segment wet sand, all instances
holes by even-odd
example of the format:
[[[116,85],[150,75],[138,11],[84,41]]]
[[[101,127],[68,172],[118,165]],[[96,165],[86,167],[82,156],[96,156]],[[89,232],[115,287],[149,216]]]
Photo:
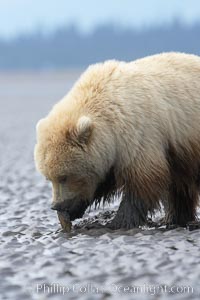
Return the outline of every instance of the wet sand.
[[[87,212],[84,219],[75,222],[75,228],[70,234],[62,233],[55,211],[50,210],[51,196],[51,186],[35,170],[33,159],[33,149],[35,142],[35,123],[50,110],[52,105],[64,95],[79,75],[75,72],[63,72],[59,73],[49,72],[50,73],[8,74],[0,74],[0,118],[1,122],[0,131],[0,231],[0,283],[1,299],[83,299],[196,299],[200,299],[200,230],[190,232],[182,228],[166,231],[162,229],[137,229],[128,231],[90,230],[79,228],[84,224],[88,223],[96,217],[103,221],[111,216],[104,213],[110,210],[116,210],[118,205],[117,201],[108,207],[95,211]]]

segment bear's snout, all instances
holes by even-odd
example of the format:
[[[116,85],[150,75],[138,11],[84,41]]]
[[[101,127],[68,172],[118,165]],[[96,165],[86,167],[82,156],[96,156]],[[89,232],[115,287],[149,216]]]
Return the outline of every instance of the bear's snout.
[[[51,205],[51,209],[54,210],[58,211],[62,211],[62,203],[59,202],[55,203],[57,202],[53,202]]]
[[[82,217],[85,211],[89,205],[87,201],[85,201],[82,199],[68,199],[61,202],[52,202],[51,209],[59,212],[68,214],[70,218],[71,221],[76,220],[74,219],[80,218]]]
[[[51,205],[51,209],[54,210],[61,212],[64,211],[68,211],[69,209],[69,205],[70,201],[72,204],[73,202],[72,203],[73,199],[68,200],[70,199],[66,200],[65,200],[57,202],[53,201]]]

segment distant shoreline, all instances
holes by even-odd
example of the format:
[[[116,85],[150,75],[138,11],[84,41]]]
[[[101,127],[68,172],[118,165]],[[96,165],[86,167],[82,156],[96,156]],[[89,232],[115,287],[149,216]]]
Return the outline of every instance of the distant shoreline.
[[[175,22],[170,25],[151,27],[145,27],[139,30],[127,28],[121,28],[108,24],[97,27],[92,33],[85,35],[75,28],[68,28],[64,27],[46,36],[40,32],[22,35],[10,40],[6,40],[0,39],[0,71],[27,70],[43,72],[47,69],[49,73],[53,70],[68,70],[81,69],[90,64],[111,59],[130,61],[149,55],[157,53],[173,51],[191,53],[199,55],[200,51],[199,36],[200,38],[200,22],[190,26],[187,26],[179,22]]]

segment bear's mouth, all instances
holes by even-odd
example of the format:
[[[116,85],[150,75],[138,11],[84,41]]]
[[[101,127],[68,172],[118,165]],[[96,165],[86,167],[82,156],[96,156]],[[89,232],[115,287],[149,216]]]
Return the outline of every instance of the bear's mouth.
[[[54,204],[51,208],[54,210],[58,210],[57,211],[62,217],[66,222],[75,220],[76,219],[81,218],[84,214],[89,205],[89,202],[85,200],[81,199],[67,199],[69,200],[65,200],[60,203],[58,203]]]
[[[62,211],[58,211],[58,213],[66,222],[70,222],[70,216],[68,212],[69,211],[63,210]]]
[[[76,220],[74,219],[82,218],[85,212],[89,205],[88,201],[82,199],[78,199],[73,202],[72,203],[68,208],[66,215],[66,217],[68,212],[71,221]]]

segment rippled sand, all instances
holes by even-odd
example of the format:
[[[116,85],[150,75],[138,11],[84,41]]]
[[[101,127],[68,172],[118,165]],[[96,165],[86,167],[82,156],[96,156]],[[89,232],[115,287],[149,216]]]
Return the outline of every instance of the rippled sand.
[[[81,299],[180,299],[200,299],[200,230],[190,232],[184,229],[177,229],[169,231],[162,229],[137,229],[126,232],[122,231],[94,230],[80,229],[81,225],[91,221],[96,213],[98,219],[109,218],[109,214],[103,214],[110,209],[117,209],[117,203],[96,212],[92,211],[85,216],[85,221],[79,219],[76,223],[78,229],[74,229],[69,235],[61,232],[55,212],[50,210],[51,189],[47,182],[35,171],[33,160],[33,148],[35,141],[35,124],[39,118],[45,115],[54,103],[63,96],[78,76],[77,72],[59,73],[0,74],[0,155],[1,159],[0,166],[0,271],[0,299]]]

